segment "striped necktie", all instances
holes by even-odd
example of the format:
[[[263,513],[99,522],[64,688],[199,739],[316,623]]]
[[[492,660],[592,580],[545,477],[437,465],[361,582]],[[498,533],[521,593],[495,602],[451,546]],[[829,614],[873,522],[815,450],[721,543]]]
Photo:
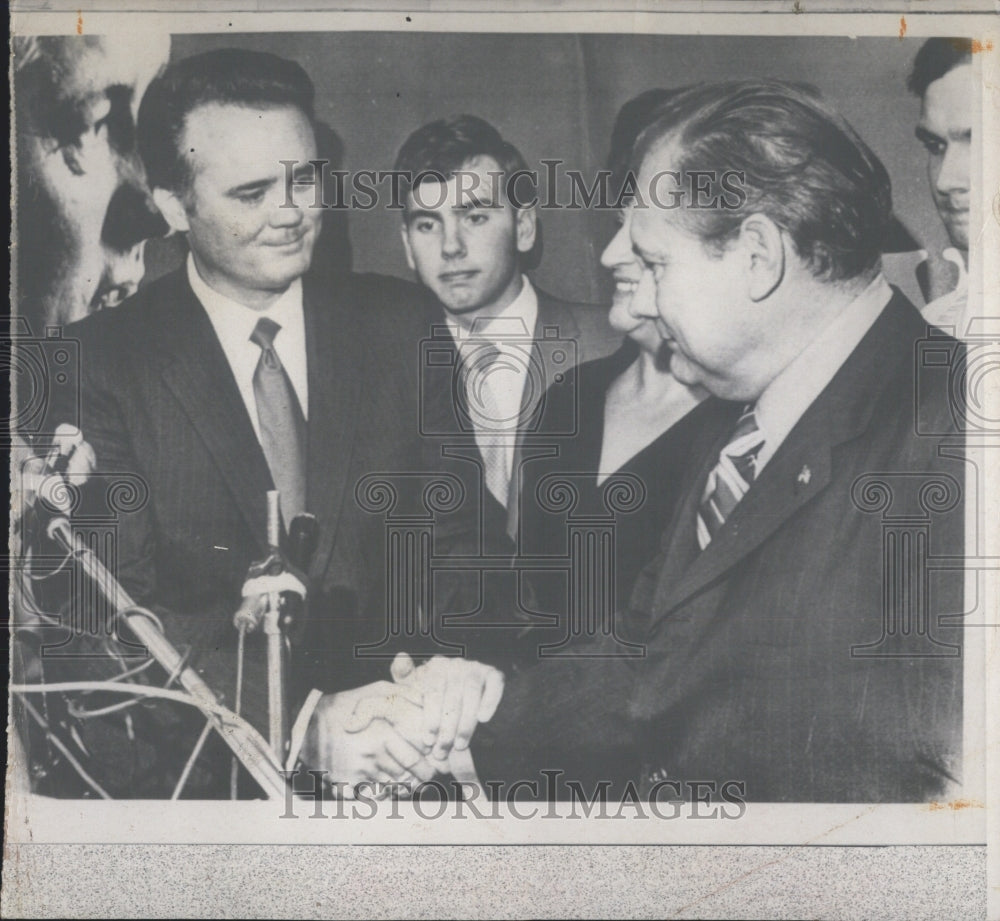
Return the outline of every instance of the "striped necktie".
[[[282,517],[286,526],[305,508],[307,431],[305,418],[291,382],[274,348],[274,339],[281,328],[279,324],[267,317],[261,317],[249,338],[262,350],[252,379],[259,424],[261,443],[275,487],[279,492]]]
[[[507,466],[507,443],[511,421],[504,418],[504,412],[491,385],[490,377],[501,354],[494,344],[481,340],[467,340],[462,347],[462,389],[468,416],[473,425],[475,437],[484,463],[483,478],[486,486],[503,508],[507,507],[509,488],[509,474]]]
[[[700,548],[705,549],[749,489],[757,474],[756,459],[765,442],[765,437],[757,425],[754,411],[749,407],[740,418],[732,436],[720,453],[718,462],[709,475],[704,494],[697,515],[697,537]]]

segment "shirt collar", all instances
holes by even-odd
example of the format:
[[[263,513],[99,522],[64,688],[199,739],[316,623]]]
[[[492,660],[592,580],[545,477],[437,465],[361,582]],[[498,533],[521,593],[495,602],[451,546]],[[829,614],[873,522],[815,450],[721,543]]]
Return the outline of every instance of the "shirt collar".
[[[818,337],[769,384],[756,403],[755,419],[766,439],[764,452],[771,456],[798,421],[831,380],[874,323],[892,296],[892,290],[881,272],[821,333]]]
[[[296,328],[304,324],[302,309],[303,299],[301,278],[296,279],[274,303],[262,310],[253,309],[215,290],[200,276],[192,256],[189,252],[186,265],[188,281],[194,293],[205,309],[217,331],[234,340],[248,339],[259,319],[264,316],[274,320],[283,330]],[[282,336],[279,330],[276,341]]]
[[[459,324],[450,315],[445,318],[449,330],[458,344],[469,338],[490,340],[502,350],[506,342],[512,343],[518,339],[523,343],[526,338],[533,339],[538,311],[538,303],[537,294],[527,277],[522,274],[522,285],[521,290],[515,299],[499,313],[493,316],[476,318],[470,330]]]

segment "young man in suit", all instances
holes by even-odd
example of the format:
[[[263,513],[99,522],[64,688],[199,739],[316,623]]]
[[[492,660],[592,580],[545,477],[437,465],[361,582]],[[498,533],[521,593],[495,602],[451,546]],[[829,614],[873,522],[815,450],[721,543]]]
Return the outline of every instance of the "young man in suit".
[[[437,302],[428,319],[441,351],[452,351],[458,386],[428,384],[440,402],[429,407],[434,434],[475,437],[472,455],[481,467],[484,538],[488,547],[499,548],[517,535],[518,469],[525,433],[540,428],[546,388],[562,380],[571,365],[608,354],[620,344],[620,336],[609,327],[604,309],[566,302],[535,288],[523,272],[538,250],[538,229],[532,179],[521,153],[487,122],[469,114],[429,123],[411,134],[398,153],[394,169],[403,176],[404,204],[402,238],[409,265]]]
[[[810,91],[778,82],[748,81],[693,87],[670,98],[640,137],[633,157],[644,207],[635,206],[630,229],[635,250],[655,278],[655,295],[633,307],[655,322],[671,354],[672,374],[713,394],[694,411],[702,416],[693,465],[663,536],[650,534],[660,549],[638,580],[622,627],[626,638],[646,647],[642,660],[602,658],[600,641],[580,660],[545,661],[510,678],[494,720],[478,729],[471,743],[482,778],[533,781],[545,796],[544,769],[630,783],[643,795],[664,799],[698,797],[695,780],[752,801],[827,802],[925,801],[949,794],[962,777],[962,573],[948,570],[964,551],[962,418],[947,379],[949,370],[961,378],[962,346],[945,335],[921,345],[927,329],[917,310],[880,275],[880,246],[892,214],[889,178],[882,164],[841,116]],[[419,685],[420,668],[402,678]]]
[[[320,531],[308,574],[311,581],[309,615],[292,633],[291,695],[298,703],[311,687],[333,693],[389,675],[386,660],[358,658],[355,647],[384,637],[385,537],[381,518],[367,513],[354,495],[358,480],[371,471],[412,470],[419,457],[416,393],[414,285],[382,277],[349,275],[319,284],[309,271],[322,211],[311,207],[311,188],[281,162],[316,159],[312,83],[299,65],[269,54],[225,49],[177,61],[152,82],[139,110],[138,139],[155,202],[173,230],[186,236],[190,252],[185,267],[153,282],[115,311],[103,312],[67,328],[66,337],[80,341],[79,427],[96,455],[96,489],[117,475],[139,483],[145,500],[119,517],[113,565],[119,580],[138,603],[158,611],[169,639],[229,704],[234,700],[237,638],[232,619],[250,563],[267,556],[266,492],[278,488],[284,526],[302,511],[315,514]],[[200,727],[182,721],[172,736],[164,731],[135,757],[114,758],[109,740],[88,735],[87,746],[113,764],[108,786],[117,794],[155,796],[169,790]],[[422,752],[380,722],[337,749],[342,760],[331,766],[340,781],[421,775]],[[257,632],[248,638],[242,712],[263,732],[267,687],[263,641]],[[199,762],[188,791],[206,795],[223,792],[228,778],[228,755],[222,745]],[[323,703],[325,736],[353,710],[353,703],[332,695]],[[55,405],[47,428],[72,418],[73,407]],[[69,659],[47,663],[50,677],[73,667]],[[80,731],[102,731],[90,720]]]

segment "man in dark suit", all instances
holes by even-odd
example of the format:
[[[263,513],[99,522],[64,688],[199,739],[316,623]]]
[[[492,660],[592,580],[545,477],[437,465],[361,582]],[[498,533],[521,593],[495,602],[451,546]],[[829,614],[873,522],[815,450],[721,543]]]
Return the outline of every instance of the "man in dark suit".
[[[694,411],[702,418],[692,466],[677,510],[656,540],[661,549],[639,578],[622,628],[626,638],[646,647],[642,659],[602,659],[599,639],[584,658],[545,662],[510,677],[498,712],[471,743],[482,778],[533,781],[540,796],[548,792],[541,770],[564,771],[563,779],[612,780],[659,800],[722,796],[754,801],[853,802],[925,801],[945,795],[961,779],[963,648],[961,635],[964,477],[961,407],[953,405],[948,372],[961,376],[961,347],[944,334],[922,343],[926,329],[919,312],[880,275],[880,245],[892,213],[889,180],[883,165],[843,119],[810,91],[779,83],[751,81],[694,87],[670,98],[636,144],[637,187],[646,204],[632,213],[632,244],[655,278],[655,296],[631,308],[655,320],[671,353],[671,373],[713,395]],[[419,685],[420,668],[402,679]]]
[[[536,264],[540,250],[534,179],[519,151],[482,118],[462,115],[426,124],[407,137],[394,163],[403,196],[402,239],[409,264],[429,293],[422,346],[421,417],[426,463],[460,477],[467,497],[457,513],[438,523],[438,541],[452,553],[509,558],[517,551],[521,466],[538,452],[551,452],[558,439],[532,437],[550,429],[546,390],[568,386],[568,373],[576,364],[609,354],[622,340],[609,325],[605,309],[563,301],[535,287],[524,272]],[[453,602],[447,617],[434,625],[438,639],[473,657],[497,663],[506,662],[526,619],[506,601],[519,595],[510,570],[437,574],[437,584]]]
[[[366,512],[354,492],[361,477],[374,470],[412,470],[419,455],[416,404],[414,285],[376,276],[345,276],[319,284],[308,272],[322,212],[311,207],[311,187],[280,162],[315,160],[312,83],[298,64],[271,55],[236,50],[212,52],[177,62],[152,83],[139,111],[139,143],[156,203],[174,231],[185,234],[190,251],[185,267],[152,283],[116,311],[100,313],[68,328],[65,336],[80,343],[80,429],[97,456],[97,488],[118,475],[138,485],[142,500],[119,517],[113,566],[124,588],[161,617],[168,638],[231,706],[235,695],[236,639],[233,618],[250,563],[267,556],[266,492],[278,488],[284,527],[302,511],[316,515],[320,535],[307,573],[311,582],[309,614],[292,632],[292,700],[300,702],[310,687],[333,693],[389,674],[385,660],[358,657],[354,649],[384,637],[385,536],[381,519]],[[116,793],[160,795],[176,777],[197,731],[186,745],[153,738],[153,756],[141,767],[127,757],[110,785]],[[332,764],[340,780],[408,775],[422,754],[381,724],[362,754],[368,762]],[[263,639],[250,635],[243,689],[243,714],[263,732],[267,688]],[[202,794],[217,792],[228,771],[209,770],[200,787],[196,770],[191,787]],[[103,754],[113,750],[99,735],[90,735],[86,746]],[[55,406],[50,420],[54,426],[71,407]],[[73,664],[52,660],[50,678]],[[346,715],[328,700],[325,709]]]

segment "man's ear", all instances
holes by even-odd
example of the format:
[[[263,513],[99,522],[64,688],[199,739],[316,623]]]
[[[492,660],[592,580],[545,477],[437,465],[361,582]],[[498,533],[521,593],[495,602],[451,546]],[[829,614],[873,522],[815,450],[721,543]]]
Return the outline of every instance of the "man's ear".
[[[401,225],[401,235],[407,262],[408,266],[412,271],[416,271],[416,266],[411,247],[408,235],[408,226],[405,218]]]
[[[783,280],[785,272],[785,240],[781,230],[769,216],[758,213],[748,217],[742,222],[739,241],[745,253],[749,295],[752,301],[759,302],[770,296]]]
[[[176,232],[186,232],[190,229],[186,209],[178,194],[172,191],[161,188],[154,188],[152,193],[154,202],[171,229]]]
[[[518,253],[528,253],[534,246],[537,232],[537,211],[533,207],[517,209],[516,214],[516,239]]]

